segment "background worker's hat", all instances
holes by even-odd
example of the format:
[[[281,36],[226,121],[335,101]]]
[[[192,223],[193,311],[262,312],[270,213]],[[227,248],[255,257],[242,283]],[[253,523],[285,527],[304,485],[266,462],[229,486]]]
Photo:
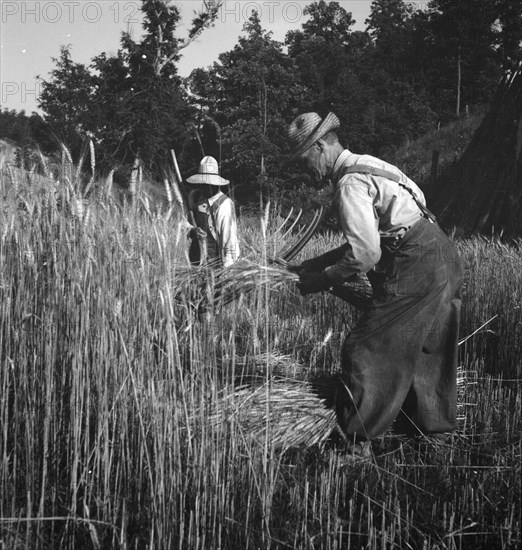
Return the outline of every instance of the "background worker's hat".
[[[188,184],[199,184],[219,186],[224,186],[229,184],[229,181],[219,176],[219,167],[216,159],[210,156],[205,156],[201,161],[197,173],[186,180]]]
[[[329,132],[340,127],[340,122],[337,116],[331,112],[323,119],[315,112],[301,114],[293,120],[288,129],[288,136],[291,147],[291,153],[285,165],[290,164],[298,158],[318,140]]]

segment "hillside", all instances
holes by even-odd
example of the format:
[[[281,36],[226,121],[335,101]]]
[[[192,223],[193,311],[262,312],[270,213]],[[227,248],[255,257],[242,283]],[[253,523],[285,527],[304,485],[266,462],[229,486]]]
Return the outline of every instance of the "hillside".
[[[438,173],[459,158],[469,144],[474,134],[484,118],[485,110],[479,110],[474,113],[429,132],[416,140],[407,143],[401,147],[385,155],[385,160],[397,166],[424,189],[429,190],[433,151],[439,151]]]

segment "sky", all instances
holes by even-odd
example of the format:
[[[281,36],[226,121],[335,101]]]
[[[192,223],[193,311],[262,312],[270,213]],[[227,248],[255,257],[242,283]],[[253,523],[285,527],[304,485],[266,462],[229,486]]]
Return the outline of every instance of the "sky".
[[[37,110],[37,99],[40,87],[37,76],[47,78],[54,66],[52,58],[58,58],[61,45],[71,45],[72,59],[76,62],[88,64],[91,59],[102,52],[113,53],[117,52],[122,31],[130,31],[136,40],[142,34],[140,0],[0,0],[1,11],[0,30],[0,67],[1,107],[29,113]],[[259,12],[264,29],[273,32],[274,39],[283,41],[287,30],[300,29],[306,18],[302,10],[312,1],[268,0],[226,0],[220,12],[215,26],[204,31],[197,41],[187,47],[178,66],[179,73],[186,77],[195,67],[206,67],[218,60],[219,53],[232,50],[242,32],[242,28],[254,8]],[[371,0],[338,0],[356,21],[354,30],[364,30],[366,19],[370,12]],[[181,11],[182,23],[179,28],[179,36],[185,36],[194,12],[202,7],[202,0],[182,0],[175,2]]]

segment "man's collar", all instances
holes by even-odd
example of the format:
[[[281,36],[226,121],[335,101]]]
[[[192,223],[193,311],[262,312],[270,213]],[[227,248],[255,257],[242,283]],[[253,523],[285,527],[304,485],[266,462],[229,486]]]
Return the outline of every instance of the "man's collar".
[[[223,193],[222,191],[218,191],[218,193],[217,193],[208,199],[208,202],[209,206],[210,206],[220,198]]]
[[[332,180],[335,184],[338,182],[340,173],[343,167],[350,166],[355,163],[356,155],[347,149],[344,149],[337,159],[334,164],[332,175]]]

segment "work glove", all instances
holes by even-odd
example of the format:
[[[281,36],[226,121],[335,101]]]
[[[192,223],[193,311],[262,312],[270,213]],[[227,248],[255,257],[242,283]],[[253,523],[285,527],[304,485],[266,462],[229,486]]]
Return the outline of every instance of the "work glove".
[[[318,273],[322,271],[324,268],[321,264],[317,262],[317,258],[312,258],[301,263],[300,267],[300,271],[303,272],[314,272]]]
[[[323,291],[328,289],[334,285],[325,271],[318,272],[300,271],[299,274],[299,282],[297,285],[302,296]]]
[[[291,273],[300,274],[302,270],[301,265],[295,264],[288,264],[288,262],[285,266],[287,270],[291,272]]]
[[[317,274],[321,268],[319,268],[313,260],[307,260],[299,264],[287,264],[287,268],[290,272],[295,273],[300,275],[301,273],[308,272],[310,273],[315,271]]]

